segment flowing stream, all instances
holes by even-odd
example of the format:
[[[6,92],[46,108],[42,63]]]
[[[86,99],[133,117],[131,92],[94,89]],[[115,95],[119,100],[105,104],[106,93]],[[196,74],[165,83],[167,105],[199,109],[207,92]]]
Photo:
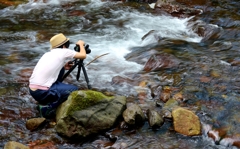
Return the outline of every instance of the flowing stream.
[[[184,106],[194,109],[201,120],[203,127],[203,135],[195,137],[189,137],[178,134],[171,130],[171,122],[166,121],[160,129],[154,131],[148,127],[148,123],[135,131],[116,133],[118,138],[114,145],[127,144],[128,148],[175,148],[190,148],[208,149],[221,148],[237,148],[227,141],[223,144],[216,144],[206,136],[206,131],[213,128],[229,127],[228,135],[236,139],[239,135],[239,117],[237,113],[240,105],[239,91],[239,74],[240,70],[238,65],[231,65],[232,60],[238,62],[239,52],[239,45],[238,41],[240,33],[238,31],[239,22],[237,18],[234,23],[225,24],[218,21],[209,21],[211,16],[206,17],[201,20],[193,17],[185,18],[179,18],[151,13],[151,8],[144,4],[144,9],[138,9],[125,5],[121,2],[104,2],[100,0],[78,1],[66,1],[51,0],[47,1],[33,1],[13,7],[8,7],[0,10],[1,27],[0,32],[0,83],[1,106],[0,111],[0,147],[10,140],[25,144],[37,140],[52,140],[58,148],[104,148],[100,145],[110,141],[102,135],[82,143],[72,143],[65,140],[56,134],[53,128],[46,128],[31,132],[24,127],[27,119],[38,116],[35,106],[35,102],[28,92],[28,77],[41,55],[50,50],[49,40],[53,35],[61,32],[70,38],[71,43],[70,48],[74,49],[75,43],[81,39],[90,46],[91,52],[84,61],[84,65],[90,63],[86,68],[91,85],[95,90],[113,92],[127,97],[129,101],[138,103],[144,108],[155,106],[156,99],[150,94],[154,88],[168,86],[181,88],[187,100]],[[152,72],[143,71],[146,62],[154,53],[166,53],[174,55],[181,61],[179,68]],[[203,42],[203,38],[194,31],[194,22],[203,22],[217,30],[221,30],[217,37]],[[86,88],[86,81],[82,73],[78,82],[76,78],[77,70],[74,70],[65,81]],[[131,83],[121,82],[117,83],[113,80],[117,77],[129,78],[139,83],[143,81],[154,87],[142,86]],[[139,92],[145,92],[144,102],[138,100]],[[155,34],[150,34],[144,38],[142,38],[152,30]],[[97,56],[105,55],[92,62]],[[232,27],[236,30],[226,30]],[[211,78],[210,82],[205,80]],[[225,22],[225,17],[221,16]]]

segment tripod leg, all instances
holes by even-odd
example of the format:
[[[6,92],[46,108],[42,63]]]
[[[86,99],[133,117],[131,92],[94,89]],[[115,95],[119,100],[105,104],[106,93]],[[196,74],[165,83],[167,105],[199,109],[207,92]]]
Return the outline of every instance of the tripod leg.
[[[87,83],[88,89],[92,89],[91,84],[90,86],[89,81],[87,73],[85,68],[82,62],[82,68],[85,78],[85,79]]]
[[[82,65],[82,60],[81,63],[78,64],[78,71],[76,77],[77,81],[79,81],[80,74]]]

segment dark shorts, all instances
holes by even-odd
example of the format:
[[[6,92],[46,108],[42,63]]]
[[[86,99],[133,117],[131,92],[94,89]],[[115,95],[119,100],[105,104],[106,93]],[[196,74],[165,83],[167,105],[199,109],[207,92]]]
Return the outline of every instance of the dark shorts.
[[[49,89],[50,90],[42,90],[36,89],[38,90],[32,91],[30,88],[29,91],[30,93],[35,100],[39,102],[37,103],[44,105],[53,103],[53,102],[57,104],[55,105],[58,105],[67,100],[67,99],[71,92],[78,90],[78,87],[73,85],[63,83],[59,81],[62,77],[64,73],[64,67],[60,72],[58,79]]]
[[[59,103],[59,104],[67,100],[67,99],[71,92],[78,90],[78,87],[69,84],[65,84],[59,81],[57,81],[48,89],[50,90],[39,90],[33,91],[30,89],[29,88],[30,93],[35,100],[38,101],[39,104],[43,104],[44,105],[58,101]]]

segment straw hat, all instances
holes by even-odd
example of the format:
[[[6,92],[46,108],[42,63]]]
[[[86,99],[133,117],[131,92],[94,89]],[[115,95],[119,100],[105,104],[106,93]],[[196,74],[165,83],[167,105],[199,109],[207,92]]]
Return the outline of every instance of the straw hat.
[[[70,39],[68,38],[67,38],[61,33],[58,34],[54,36],[50,39],[51,49],[58,47],[65,43]]]

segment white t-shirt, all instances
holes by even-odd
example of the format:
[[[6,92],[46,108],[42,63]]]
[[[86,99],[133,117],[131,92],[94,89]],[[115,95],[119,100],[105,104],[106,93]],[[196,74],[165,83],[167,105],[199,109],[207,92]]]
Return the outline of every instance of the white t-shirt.
[[[72,59],[75,56],[76,52],[76,51],[64,48],[55,48],[57,49],[53,49],[43,55],[38,62],[34,69],[29,81],[29,83],[35,85],[39,85],[47,87],[50,87],[57,79],[60,71],[64,66],[68,60]]]

